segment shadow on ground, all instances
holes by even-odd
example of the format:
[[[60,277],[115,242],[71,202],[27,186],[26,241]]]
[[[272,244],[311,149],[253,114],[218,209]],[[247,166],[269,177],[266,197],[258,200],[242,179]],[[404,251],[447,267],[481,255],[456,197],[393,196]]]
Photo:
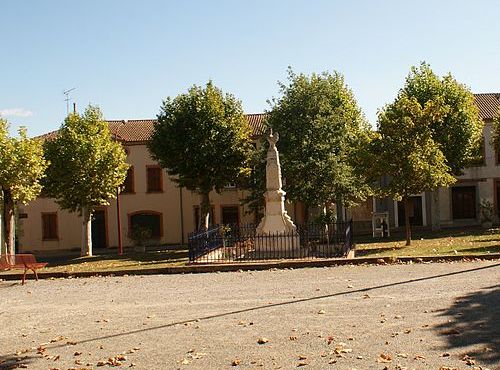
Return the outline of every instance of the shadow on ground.
[[[29,364],[33,361],[33,357],[32,356],[22,355],[0,355],[0,370],[7,370],[20,368],[25,367],[29,367]]]
[[[102,262],[114,260],[122,261],[139,262],[143,264],[169,262],[186,262],[188,259],[188,250],[184,249],[171,249],[173,250],[153,251],[142,253],[127,252],[122,255],[118,255],[116,251],[96,252],[96,255],[90,257],[68,256],[43,256],[38,258],[49,263],[48,267],[53,267],[79,264],[89,262]]]
[[[500,229],[494,229],[486,230],[480,227],[469,227],[465,228],[461,227],[455,228],[448,228],[435,231],[431,231],[424,229],[417,229],[419,228],[412,229],[412,239],[417,240],[422,238],[426,240],[438,239],[448,237],[465,237],[463,236],[480,237],[486,235],[499,235]],[[406,236],[404,228],[397,230],[391,230],[391,236],[382,239],[380,238],[374,238],[370,235],[361,235],[355,236],[355,242],[362,244],[372,244],[384,242],[401,242],[405,241]],[[498,237],[497,238],[484,240],[484,242],[490,242],[499,241]],[[476,242],[481,240],[473,240]]]
[[[440,335],[445,336],[449,350],[457,350],[464,348],[464,353],[476,359],[480,362],[488,364],[493,364],[500,361],[500,286],[494,286],[470,293],[456,299],[453,305],[439,315],[447,318],[446,322],[436,328]],[[473,349],[469,350],[464,347],[473,346]]]

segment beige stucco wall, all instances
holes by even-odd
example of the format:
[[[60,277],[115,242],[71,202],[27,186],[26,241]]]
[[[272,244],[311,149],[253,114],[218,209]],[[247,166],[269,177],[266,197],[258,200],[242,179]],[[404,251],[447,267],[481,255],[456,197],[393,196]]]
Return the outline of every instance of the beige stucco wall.
[[[496,205],[498,201],[495,194],[496,190],[496,182],[500,177],[500,167],[496,162],[496,153],[494,149],[491,145],[492,130],[492,126],[491,122],[486,122],[483,130],[483,134],[485,142],[485,158],[484,165],[476,166],[465,169],[463,175],[457,177],[457,183],[452,186],[476,186],[476,198],[477,222],[480,218],[479,205],[480,201],[484,199],[489,201]],[[454,221],[452,217],[452,210],[451,187],[446,188],[440,188],[440,215],[442,225],[452,225],[457,223],[457,220]],[[460,220],[458,223],[462,223]]]
[[[132,241],[127,237],[129,228],[128,219],[130,214],[140,211],[151,211],[161,213],[162,217],[163,236],[155,243],[170,244],[187,243],[188,233],[195,230],[195,207],[200,204],[200,196],[185,189],[180,190],[169,178],[166,172],[162,170],[163,182],[163,193],[146,193],[146,166],[158,164],[150,157],[148,149],[145,145],[126,145],[128,153],[127,162],[134,167],[134,194],[120,194],[120,208],[122,237],[124,246],[132,246]],[[52,199],[44,198],[39,198],[20,208],[20,213],[26,214],[27,218],[19,219],[19,251],[36,251],[80,249],[82,219],[76,214],[61,210]],[[247,213],[248,209],[240,205],[240,201],[246,195],[243,191],[236,189],[226,189],[220,195],[214,192],[210,194],[211,202],[215,210],[214,223],[222,223],[222,206],[238,206],[240,223],[254,223],[254,215]],[[118,243],[118,233],[116,200],[110,200],[110,204],[104,207],[106,220],[107,236],[107,247],[116,247]],[[58,212],[58,240],[50,241],[42,241],[42,212]],[[290,215],[295,218],[294,205],[287,202],[286,207]],[[181,193],[182,195],[182,212],[181,209]]]

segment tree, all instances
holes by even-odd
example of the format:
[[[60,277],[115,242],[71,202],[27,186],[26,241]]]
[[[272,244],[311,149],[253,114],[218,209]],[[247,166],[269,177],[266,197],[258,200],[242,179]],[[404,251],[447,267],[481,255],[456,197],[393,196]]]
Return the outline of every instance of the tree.
[[[46,157],[50,162],[44,184],[44,190],[48,196],[55,198],[60,207],[79,214],[83,219],[81,254],[85,256],[92,256],[91,220],[95,207],[109,204],[109,199],[115,198],[118,186],[124,182],[128,167],[126,161],[126,155],[120,143],[113,140],[106,121],[105,121],[99,108],[94,106],[89,106],[82,115],[75,113],[68,115],[60,129],[56,138],[45,142],[45,149]]]
[[[268,125],[280,134],[279,148],[282,161],[283,175],[286,181],[285,190],[289,199],[303,202],[306,207],[305,220],[307,222],[308,213],[307,209],[311,206],[322,206],[335,202],[350,206],[365,198],[369,190],[362,166],[358,163],[360,151],[368,144],[370,137],[370,129],[350,89],[346,86],[343,76],[338,72],[307,75],[295,74],[289,67],[288,74],[288,84],[280,83],[281,98],[271,100],[272,107],[268,117]]]
[[[464,168],[478,157],[481,144],[483,123],[479,115],[479,111],[472,93],[469,88],[459,82],[450,74],[440,77],[433,72],[429,64],[422,62],[418,67],[414,66],[407,77],[402,92],[408,96],[416,99],[423,108],[427,102],[439,100],[446,109],[446,113],[437,120],[431,120],[430,125],[433,140],[438,144],[446,159],[450,175],[462,175]],[[439,193],[437,188],[433,194],[433,202],[432,219],[433,229],[439,229],[440,225],[439,198]]]
[[[173,98],[168,98],[164,101],[148,147],[152,156],[167,172],[172,179],[181,186],[200,194],[200,226],[208,229],[210,204],[209,194],[213,190],[220,192],[229,183],[249,174],[250,169],[248,165],[251,151],[250,130],[240,103],[233,95],[225,94],[210,81],[204,88],[195,85],[185,93]]]
[[[492,135],[491,144],[497,153],[500,153],[500,108],[492,124]]]
[[[397,200],[403,200],[405,208],[406,245],[411,245],[410,209],[409,196],[426,191],[430,191],[442,186],[448,186],[456,181],[452,175],[445,156],[441,150],[439,144],[433,140],[432,124],[445,118],[449,108],[442,101],[429,101],[423,106],[414,98],[408,96],[404,93],[400,93],[396,100],[382,109],[379,114],[377,138],[372,142],[372,161],[373,167],[378,175],[387,177],[387,181],[380,182],[378,192],[381,196],[390,196]]]
[[[7,254],[15,254],[15,238],[14,231],[15,219],[14,217],[15,205],[18,202],[25,204],[38,196],[41,190],[40,181],[48,164],[43,155],[43,147],[41,141],[36,139],[29,139],[25,128],[20,129],[18,138],[9,137],[9,125],[7,121],[0,118],[0,188],[2,193],[4,220],[4,227],[7,244]]]

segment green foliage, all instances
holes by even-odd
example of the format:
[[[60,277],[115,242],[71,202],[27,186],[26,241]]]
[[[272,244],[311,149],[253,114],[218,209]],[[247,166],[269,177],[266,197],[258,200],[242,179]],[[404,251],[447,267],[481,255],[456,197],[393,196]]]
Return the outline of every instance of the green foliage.
[[[152,235],[152,231],[150,227],[144,226],[140,226],[136,225],[131,231],[129,238],[133,241],[134,245],[138,246],[142,246],[146,245],[149,240],[151,239]]]
[[[220,192],[227,184],[249,174],[248,162],[251,150],[250,130],[242,109],[241,104],[233,95],[225,94],[209,81],[205,88],[194,86],[186,93],[178,96],[173,99],[169,97],[164,101],[150,141],[148,145],[152,155],[175,181],[181,186],[193,191],[204,193],[214,190]]]
[[[266,192],[266,157],[268,145],[264,145],[265,140],[261,140],[263,145],[253,150],[249,162],[251,170],[250,175],[244,178],[239,184],[240,188],[247,190],[246,197],[241,200],[242,204],[247,206],[247,213],[253,213],[255,216],[255,222],[261,219],[265,205],[264,193]]]
[[[49,163],[44,159],[42,141],[35,139],[29,139],[25,128],[20,129],[18,138],[9,137],[8,131],[9,126],[7,121],[0,118],[0,186],[3,192],[9,191],[13,201],[18,201],[24,204],[34,199],[40,194],[41,188],[40,180],[44,177],[44,173]]]
[[[494,221],[495,215],[495,211],[494,206],[492,202],[486,199],[481,199],[480,206],[481,221],[484,222],[490,222]]]
[[[482,135],[483,123],[479,115],[479,111],[472,93],[468,87],[456,81],[451,74],[440,77],[435,74],[427,63],[423,62],[419,67],[412,67],[401,93],[411,98],[415,98],[423,108],[429,101],[440,102],[446,112],[436,120],[430,122],[433,140],[437,143],[445,156],[451,173],[455,175],[461,175],[464,167],[479,160]]]
[[[109,199],[115,198],[117,187],[124,182],[128,167],[126,156],[121,144],[112,139],[107,123],[104,119],[99,108],[94,106],[89,106],[82,115],[74,113],[69,115],[60,129],[56,138],[45,142],[45,153],[50,162],[44,184],[44,190],[48,196],[55,198],[61,208],[81,213],[85,207],[91,211],[97,206],[109,204]]]
[[[441,186],[447,186],[455,182],[450,169],[446,162],[446,158],[440,149],[440,145],[433,140],[433,130],[431,124],[442,121],[448,112],[448,107],[441,101],[429,101],[423,106],[414,98],[401,93],[394,102],[383,108],[379,114],[378,121],[378,137],[372,142],[373,166],[380,176],[386,175],[388,179],[378,188],[380,195],[388,195],[395,199],[399,199],[426,191],[433,190]]]
[[[281,136],[278,144],[288,200],[301,201],[308,205],[314,206],[341,199],[347,206],[352,205],[365,198],[369,190],[359,156],[370,140],[370,129],[350,89],[346,86],[343,76],[337,72],[331,74],[326,72],[309,76],[294,73],[290,68],[288,74],[288,84],[280,83],[281,97],[272,101],[272,108],[268,118],[268,124]]]
[[[500,153],[500,109],[492,124],[492,135],[491,144],[497,153]]]

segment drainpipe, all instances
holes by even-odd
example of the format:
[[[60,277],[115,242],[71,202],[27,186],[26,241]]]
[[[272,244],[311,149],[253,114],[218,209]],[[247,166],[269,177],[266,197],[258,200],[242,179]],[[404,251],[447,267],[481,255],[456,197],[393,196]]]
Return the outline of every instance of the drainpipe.
[[[119,188],[118,186],[117,191],[116,203],[117,213],[117,221],[118,241],[118,254],[121,255],[123,254],[122,236],[121,225],[120,206]]]
[[[182,187],[179,187],[179,197],[180,203],[179,201],[180,207],[180,218],[181,236],[181,244],[184,245],[184,221],[183,204],[183,200]]]

